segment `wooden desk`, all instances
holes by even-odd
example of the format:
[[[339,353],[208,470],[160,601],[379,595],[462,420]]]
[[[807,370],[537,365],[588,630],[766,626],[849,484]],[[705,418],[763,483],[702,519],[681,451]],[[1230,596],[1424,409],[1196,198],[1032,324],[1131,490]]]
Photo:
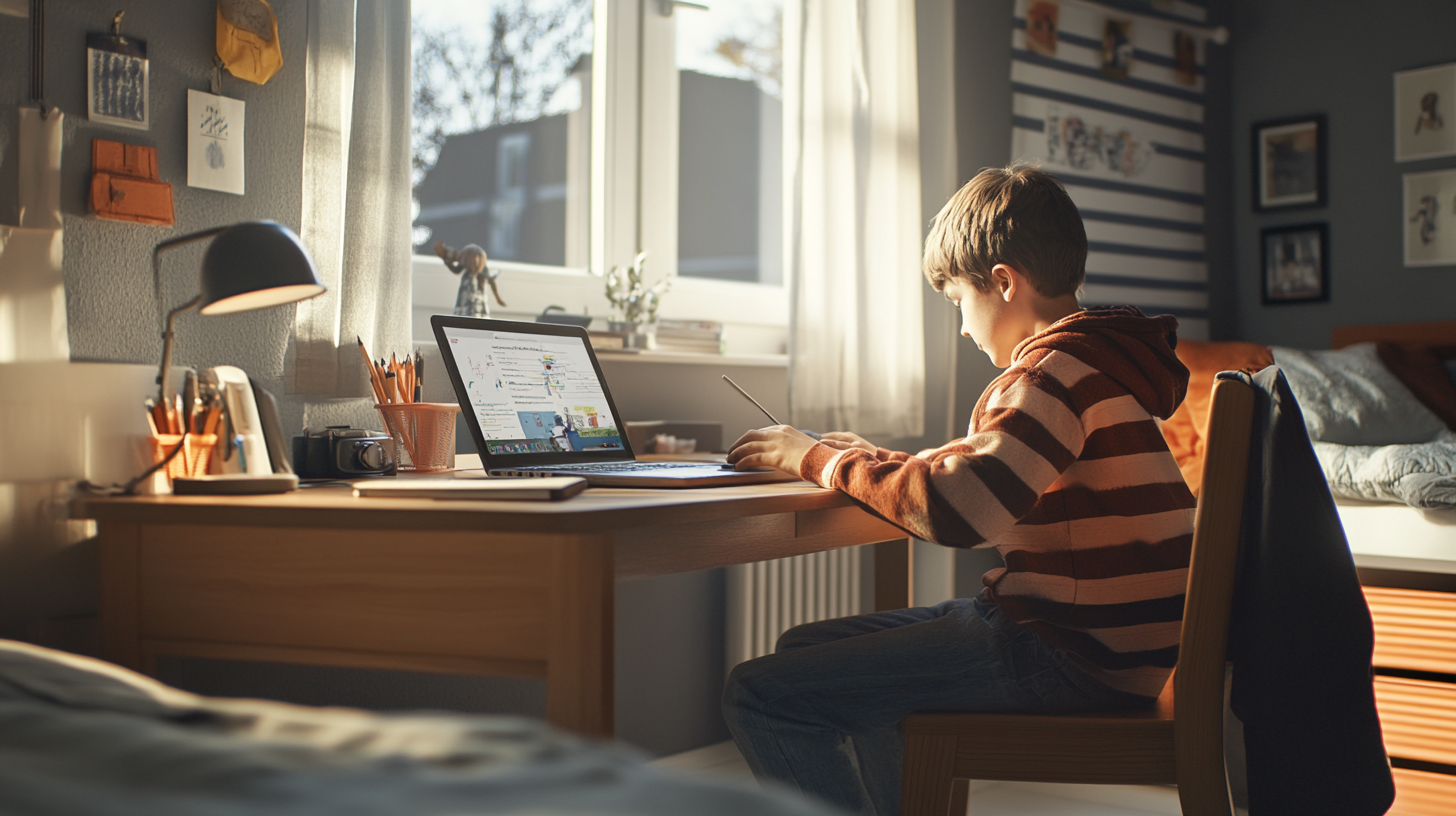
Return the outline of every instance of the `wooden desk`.
[[[547,718],[556,725],[589,735],[613,734],[614,580],[711,568],[876,542],[876,609],[901,608],[910,605],[910,543],[901,531],[861,510],[840,493],[795,483],[688,490],[593,489],[563,503],[355,499],[347,487],[320,487],[277,496],[78,498],[74,514],[98,521],[101,557],[103,655],[121,665],[154,675],[158,656],[176,656],[545,678],[547,685]]]

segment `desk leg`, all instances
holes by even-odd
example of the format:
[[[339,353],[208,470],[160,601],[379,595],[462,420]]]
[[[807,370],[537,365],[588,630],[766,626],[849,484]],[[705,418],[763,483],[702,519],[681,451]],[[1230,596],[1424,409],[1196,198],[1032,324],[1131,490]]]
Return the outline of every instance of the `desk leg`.
[[[907,538],[874,544],[874,565],[875,611],[882,611],[909,608],[913,603],[913,541]]]
[[[101,591],[100,616],[102,641],[102,657],[114,663],[138,671],[143,670],[139,633],[140,573],[139,560],[140,526],[107,521],[98,528],[101,577],[100,581]]]
[[[547,678],[547,719],[551,724],[590,737],[612,737],[614,729],[614,547],[610,536],[562,536],[555,540],[550,595],[551,626]]]

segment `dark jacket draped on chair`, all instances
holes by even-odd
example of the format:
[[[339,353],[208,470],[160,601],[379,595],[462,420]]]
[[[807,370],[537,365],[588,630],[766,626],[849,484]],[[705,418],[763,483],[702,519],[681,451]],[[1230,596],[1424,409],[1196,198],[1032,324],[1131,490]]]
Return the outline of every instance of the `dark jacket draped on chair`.
[[[1256,400],[1239,569],[1227,654],[1234,665],[1230,707],[1243,723],[1250,816],[1321,814],[1325,816],[1374,816],[1385,813],[1394,798],[1394,786],[1385,752],[1372,687],[1373,627],[1337,510],[1305,430],[1301,411],[1281,372],[1273,365],[1254,375],[1226,371],[1218,376],[1241,378],[1255,386]]]

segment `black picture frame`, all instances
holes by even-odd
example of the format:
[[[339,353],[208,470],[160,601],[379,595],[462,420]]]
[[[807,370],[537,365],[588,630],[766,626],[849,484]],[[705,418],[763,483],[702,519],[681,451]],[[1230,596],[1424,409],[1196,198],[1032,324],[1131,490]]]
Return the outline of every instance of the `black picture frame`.
[[[1266,305],[1279,305],[1295,303],[1328,302],[1330,293],[1328,224],[1323,222],[1264,228],[1261,232],[1261,300]]]
[[[1323,113],[1257,122],[1253,124],[1251,158],[1253,177],[1252,194],[1254,211],[1261,212],[1325,207],[1328,203],[1327,163],[1328,123]],[[1309,145],[1312,130],[1312,153]]]

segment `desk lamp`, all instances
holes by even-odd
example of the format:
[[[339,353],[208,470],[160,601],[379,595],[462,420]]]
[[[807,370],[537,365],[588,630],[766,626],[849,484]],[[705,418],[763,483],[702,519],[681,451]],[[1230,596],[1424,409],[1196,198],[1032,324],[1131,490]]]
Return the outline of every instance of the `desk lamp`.
[[[215,228],[164,241],[155,247],[153,256],[154,282],[160,292],[160,259],[163,252],[184,245],[215,237],[202,260],[199,295],[167,314],[159,382],[158,404],[166,404],[169,392],[174,326],[177,317],[196,306],[203,315],[227,314],[296,302],[326,292],[326,287],[319,281],[313,261],[297,237],[285,227],[272,221],[256,221]]]

